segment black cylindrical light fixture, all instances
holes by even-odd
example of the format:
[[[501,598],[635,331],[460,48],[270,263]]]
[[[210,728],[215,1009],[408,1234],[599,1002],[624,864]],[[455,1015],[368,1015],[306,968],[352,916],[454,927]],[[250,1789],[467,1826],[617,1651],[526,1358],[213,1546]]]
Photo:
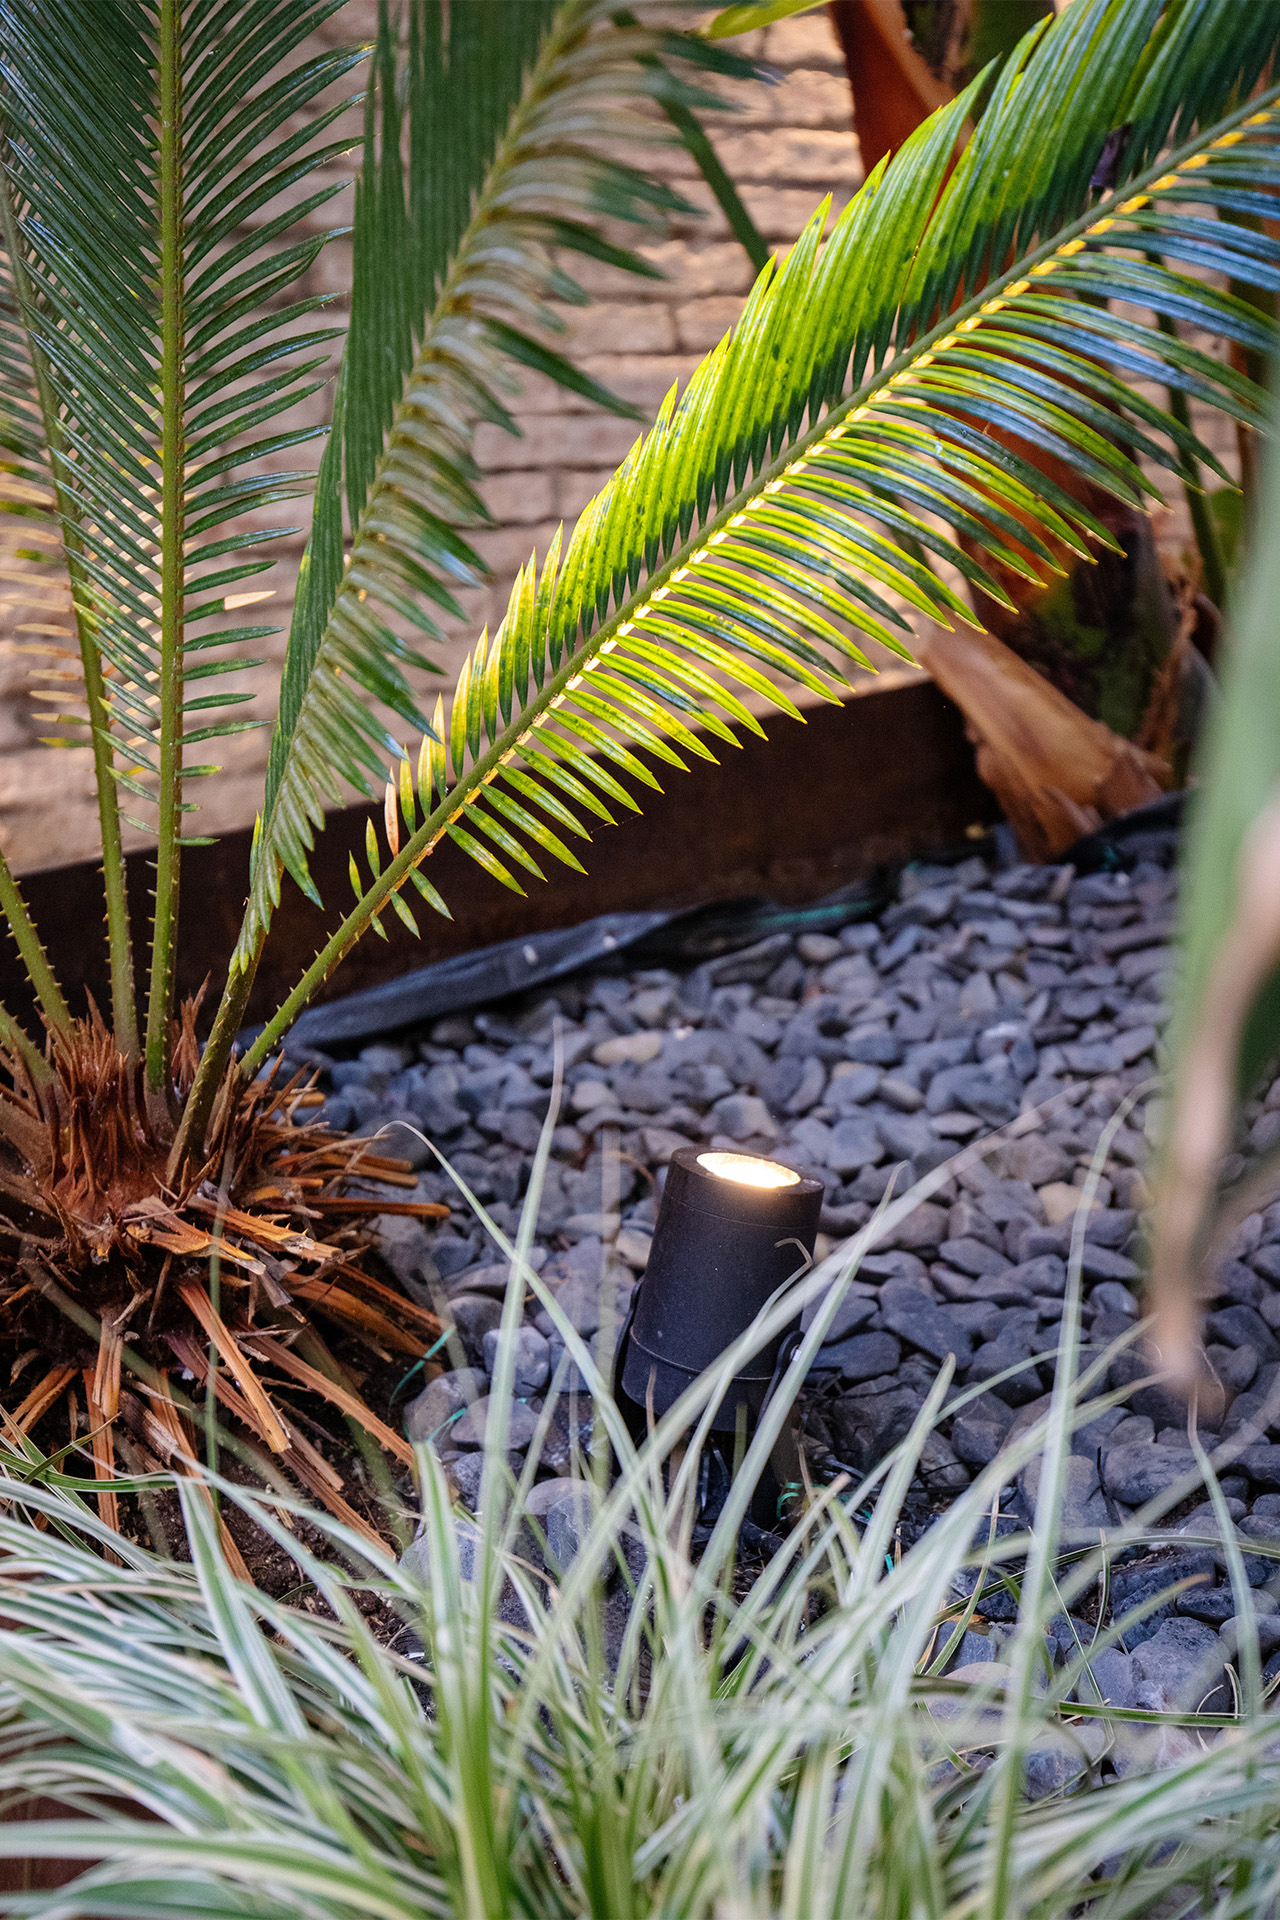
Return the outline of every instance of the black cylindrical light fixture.
[[[637,1291],[622,1354],[622,1389],[631,1401],[645,1408],[652,1385],[654,1411],[659,1415],[746,1330],[777,1288],[803,1268],[813,1253],[823,1195],[823,1184],[777,1162],[750,1155],[692,1147],[677,1149],[670,1162],[644,1277]],[[733,1432],[742,1405],[750,1425],[756,1420],[772,1379],[785,1328],[737,1375],[714,1417],[714,1430]]]

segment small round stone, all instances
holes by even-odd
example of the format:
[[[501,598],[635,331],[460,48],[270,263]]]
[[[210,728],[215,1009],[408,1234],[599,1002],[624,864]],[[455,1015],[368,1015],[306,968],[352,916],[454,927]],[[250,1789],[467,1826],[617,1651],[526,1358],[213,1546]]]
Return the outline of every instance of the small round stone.
[[[481,1449],[485,1444],[487,1428],[496,1411],[491,1397],[486,1395],[472,1403],[450,1429],[451,1440],[462,1451]],[[517,1400],[510,1403],[506,1436],[507,1449],[522,1453],[533,1439],[537,1425],[537,1416],[527,1404]]]

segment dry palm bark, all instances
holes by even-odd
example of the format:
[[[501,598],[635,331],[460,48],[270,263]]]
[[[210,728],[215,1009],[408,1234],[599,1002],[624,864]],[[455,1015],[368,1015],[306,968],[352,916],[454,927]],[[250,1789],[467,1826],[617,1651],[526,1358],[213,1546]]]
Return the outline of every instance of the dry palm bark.
[[[964,711],[980,777],[991,788],[1016,831],[1023,857],[1046,861],[1107,820],[1159,796],[1173,781],[1167,761],[1126,740],[1085,714],[1014,652],[988,633],[959,630],[919,638],[916,655],[942,688]]]

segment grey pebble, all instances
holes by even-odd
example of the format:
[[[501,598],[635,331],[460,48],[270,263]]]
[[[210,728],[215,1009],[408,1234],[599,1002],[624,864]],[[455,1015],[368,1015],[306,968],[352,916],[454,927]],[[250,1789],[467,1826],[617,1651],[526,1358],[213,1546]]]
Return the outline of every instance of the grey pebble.
[[[877,1312],[877,1299],[869,1293],[857,1292],[851,1288],[836,1310],[823,1345],[830,1346],[845,1339],[867,1323]],[[803,1311],[801,1318],[801,1328],[806,1331],[816,1317],[827,1296],[822,1296]]]
[[[1210,1336],[1226,1345],[1234,1347],[1246,1344],[1253,1348],[1263,1363],[1280,1359],[1280,1345],[1259,1313],[1251,1306],[1237,1303],[1206,1316],[1206,1327]]]
[[[1144,1444],[1112,1446],[1103,1456],[1102,1479],[1107,1491],[1128,1506],[1138,1506],[1163,1493],[1186,1474],[1195,1471],[1195,1459],[1190,1449],[1161,1446],[1149,1442]]]
[[[1134,1608],[1159,1600],[1163,1604],[1126,1630],[1126,1640],[1130,1647],[1152,1636],[1162,1620],[1172,1615],[1179,1597],[1169,1591],[1181,1582],[1193,1583],[1180,1598],[1185,1599],[1191,1593],[1212,1588],[1215,1580],[1214,1553],[1203,1549],[1185,1549],[1170,1553],[1154,1555],[1114,1568],[1111,1580],[1112,1612],[1117,1619]],[[1184,1612],[1191,1612],[1192,1608],[1179,1608]]]
[[[407,1437],[416,1445],[438,1436],[452,1415],[487,1391],[487,1376],[482,1368],[464,1368],[440,1374],[404,1408],[404,1424]]]
[[[843,1071],[838,1067],[834,1070],[825,1090],[826,1101],[839,1112],[858,1105],[867,1100],[876,1092],[881,1077],[872,1066],[854,1066]]]
[[[991,1278],[1008,1275],[1011,1264],[1005,1256],[977,1238],[967,1236],[963,1238],[944,1240],[939,1247],[939,1256],[951,1265],[974,1277]]]
[[[451,1463],[450,1471],[462,1505],[474,1513],[477,1509],[484,1471],[484,1456],[482,1452],[462,1453]]]
[[[1222,1384],[1238,1396],[1247,1388],[1257,1373],[1260,1363],[1260,1357],[1254,1348],[1248,1345],[1233,1347],[1211,1343],[1205,1349],[1206,1359]]]
[[[1043,1384],[1036,1369],[1031,1365],[1032,1339],[1012,1334],[983,1343],[973,1355],[967,1371],[967,1383],[991,1382],[990,1392],[1014,1406],[1024,1406],[1040,1398]]]
[[[1209,1624],[1177,1615],[1163,1621],[1153,1636],[1141,1642],[1132,1654],[1132,1669],[1135,1682],[1135,1705],[1162,1712],[1193,1709],[1214,1710],[1208,1705],[1218,1686],[1229,1654],[1226,1645]]]
[[[430,1245],[431,1258],[440,1276],[446,1278],[461,1271],[474,1262],[477,1246],[475,1239],[440,1233],[433,1238]]]
[[[979,1395],[957,1413],[952,1423],[951,1440],[958,1457],[974,1467],[986,1466],[997,1455],[1008,1434],[1014,1418],[1012,1407],[988,1391]]]
[[[547,1507],[544,1522],[548,1556],[554,1568],[565,1573],[577,1556],[589,1532],[594,1512],[596,1490],[592,1482],[578,1482]]]
[[[823,1095],[827,1082],[826,1068],[819,1058],[811,1056],[803,1062],[799,1079],[794,1090],[784,1104],[787,1114],[802,1115],[818,1102]]]
[[[896,1159],[915,1159],[934,1150],[936,1143],[936,1137],[928,1121],[921,1117],[898,1113],[879,1115],[876,1121],[879,1137],[891,1156]]]
[[[1280,1649],[1280,1617],[1266,1613],[1257,1613],[1252,1621],[1247,1623],[1238,1616],[1229,1617],[1220,1627],[1220,1634],[1229,1656],[1236,1657],[1247,1633],[1251,1631],[1256,1641],[1260,1655],[1264,1660]]]
[[[1082,1704],[1101,1701],[1120,1709],[1131,1709],[1136,1703],[1136,1680],[1131,1657],[1117,1648],[1104,1646],[1088,1656],[1086,1669],[1081,1675],[1073,1691],[1075,1699]]]
[[[844,1118],[831,1130],[826,1144],[825,1164],[845,1178],[884,1158],[884,1148],[880,1134],[874,1122],[867,1118]]]
[[[472,1361],[482,1361],[484,1336],[499,1325],[503,1311],[503,1302],[488,1295],[462,1293],[451,1296],[448,1301],[448,1320],[456,1330],[464,1351]]]
[[[891,1332],[881,1331],[855,1334],[839,1342],[820,1349],[818,1364],[825,1368],[836,1368],[847,1385],[895,1372],[901,1360],[901,1344]]]
[[[465,1451],[482,1448],[493,1406],[490,1396],[485,1395],[471,1403],[450,1429],[450,1436],[456,1446]],[[509,1450],[522,1453],[533,1439],[537,1425],[537,1417],[531,1406],[514,1399],[509,1408],[506,1443]]]
[[[1064,1461],[1057,1512],[1059,1522],[1065,1530],[1096,1526],[1099,1515],[1104,1526],[1107,1519],[1105,1504],[1098,1501],[1099,1479],[1094,1461],[1072,1454]],[[1030,1512],[1034,1513],[1039,1492],[1043,1458],[1036,1456],[1025,1465],[1018,1477],[1018,1488]]]
[[[1089,1301],[1096,1311],[1122,1315],[1126,1317],[1136,1317],[1140,1311],[1138,1299],[1121,1281],[1103,1280],[1092,1289]]]
[[[1196,1586],[1179,1596],[1176,1602],[1176,1611],[1218,1627],[1237,1614],[1237,1604],[1233,1589],[1229,1586]]]
[[[434,1241],[422,1222],[409,1216],[383,1214],[374,1217],[373,1229],[378,1252],[407,1295],[419,1304],[429,1306],[433,1304],[433,1288],[438,1286],[441,1276],[436,1256],[440,1235]]]
[[[546,1387],[550,1372],[550,1349],[548,1341],[534,1326],[520,1326],[515,1331],[511,1391],[519,1398],[540,1393]],[[483,1349],[486,1372],[491,1379],[497,1366],[502,1337],[500,1329],[493,1329],[484,1334]]]
[[[1280,1242],[1258,1248],[1251,1257],[1252,1264],[1260,1275],[1280,1286]]]
[[[736,1141],[755,1139],[774,1140],[778,1134],[778,1128],[765,1102],[756,1095],[733,1094],[718,1101],[711,1110],[717,1129]]]
[[[1280,1444],[1268,1443],[1259,1443],[1243,1449],[1234,1463],[1254,1484],[1267,1490],[1280,1489]]]
[[[847,1040],[843,1049],[845,1057],[857,1063],[882,1067],[893,1067],[900,1063],[903,1053],[901,1042],[887,1033],[879,1034],[867,1034]]]
[[[972,1340],[968,1330],[950,1309],[922,1301],[912,1304],[881,1306],[884,1326],[914,1347],[940,1360],[954,1354],[959,1365],[967,1365],[972,1353]]]
[[[1093,1239],[1085,1238],[1080,1262],[1084,1276],[1089,1280],[1118,1282],[1123,1284],[1141,1279],[1141,1268],[1132,1260]]]

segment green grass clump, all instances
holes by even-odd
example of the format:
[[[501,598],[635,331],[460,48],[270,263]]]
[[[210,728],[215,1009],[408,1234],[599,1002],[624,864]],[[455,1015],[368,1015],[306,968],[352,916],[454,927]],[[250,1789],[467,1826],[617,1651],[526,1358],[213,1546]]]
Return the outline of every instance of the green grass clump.
[[[597,1417],[618,1461],[572,1563],[550,1575],[492,1419],[478,1516],[459,1515],[436,1457],[421,1451],[421,1545],[400,1565],[331,1518],[307,1512],[323,1549],[303,1545],[286,1500],[219,1487],[294,1557],[307,1602],[288,1606],[232,1577],[204,1488],[179,1481],[192,1562],[164,1561],[100,1525],[82,1482],[11,1453],[0,1464],[0,1792],[13,1817],[0,1827],[0,1854],[85,1864],[66,1889],[0,1897],[4,1914],[421,1920],[421,1916],[545,1920],[819,1920],[889,1916],[1272,1915],[1280,1892],[1280,1734],[1252,1653],[1244,1655],[1232,1714],[1114,1712],[1090,1688],[1090,1662],[1131,1620],[1101,1626],[1064,1667],[1049,1665],[1044,1629],[1055,1616],[1087,1617],[1117,1551],[1173,1540],[1153,1508],[1097,1546],[1060,1538],[1056,1519],[1073,1427],[1116,1398],[1099,1392],[1107,1362],[1078,1355],[1078,1259],[1052,1409],[909,1546],[900,1547],[901,1505],[950,1385],[945,1369],[910,1435],[863,1483],[820,1490],[766,1562],[746,1570],[734,1560],[751,1477],[773,1438],[767,1421],[702,1552],[690,1551],[700,1438],[731,1373],[828,1280],[802,1277],[636,1449],[601,1381]],[[1020,1600],[1000,1671],[956,1682],[942,1672],[974,1611],[972,1573],[1004,1576]],[[1042,1453],[1035,1525],[1022,1537],[996,1536],[999,1487]],[[770,1418],[780,1424],[842,1294],[829,1291]],[[511,1266],[558,1311],[526,1261],[538,1179]],[[570,1356],[594,1378],[588,1347],[561,1321]],[[412,1628],[388,1648],[388,1605]],[[679,1434],[692,1436],[678,1468],[663,1469]],[[1224,1535],[1231,1533],[1208,1461],[1203,1462]],[[1226,1554],[1241,1595],[1248,1586],[1233,1543]],[[519,1320],[521,1284],[508,1290],[507,1324]],[[33,1796],[62,1811],[28,1818]]]

